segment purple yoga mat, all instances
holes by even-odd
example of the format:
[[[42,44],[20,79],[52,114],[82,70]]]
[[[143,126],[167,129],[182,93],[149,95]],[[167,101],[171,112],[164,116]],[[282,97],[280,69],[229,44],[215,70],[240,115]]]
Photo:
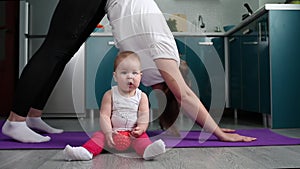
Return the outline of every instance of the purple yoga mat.
[[[229,142],[222,142],[218,140],[213,136],[212,136],[207,140],[201,143],[197,140],[199,140],[200,131],[181,132],[181,135],[185,138],[178,138],[164,134],[160,131],[148,131],[149,137],[156,139],[160,138],[164,140],[168,148],[169,147],[185,148],[192,147],[231,147],[264,146],[292,145],[300,145],[300,138],[291,138],[277,134],[268,129],[248,129],[246,130],[236,130],[237,133],[258,138],[256,141],[250,142],[237,142],[233,143]],[[90,138],[85,132],[65,132],[61,134],[43,134],[50,136],[51,140],[45,143],[23,143],[17,142],[10,138],[0,133],[0,149],[62,149],[68,144],[75,146],[81,145]]]
[[[181,132],[182,137],[178,138],[164,134],[158,131],[153,131],[148,134],[154,136],[155,135],[159,134],[159,138],[165,141],[167,147],[175,147],[179,148],[188,147],[236,147],[259,146],[268,146],[291,145],[300,145],[300,138],[292,138],[281,135],[274,132],[266,128],[261,129],[252,129],[236,130],[236,133],[247,136],[257,137],[257,141],[247,142],[224,142],[220,141],[214,136],[203,132],[197,131]],[[203,141],[199,142],[199,138],[203,138]],[[201,137],[199,136],[201,132]]]
[[[62,149],[68,144],[72,145],[73,146],[77,146],[81,145],[90,138],[89,137],[85,132],[65,132],[61,134],[43,134],[41,135],[46,135],[51,137],[51,139],[49,142],[41,143],[21,143],[14,140],[2,134],[2,131],[0,134],[0,149]]]

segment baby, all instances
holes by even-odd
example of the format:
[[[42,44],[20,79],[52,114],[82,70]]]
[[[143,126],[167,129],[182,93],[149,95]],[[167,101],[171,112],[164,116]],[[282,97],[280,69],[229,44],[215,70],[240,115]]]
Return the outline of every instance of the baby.
[[[113,86],[110,90],[105,93],[102,100],[100,112],[100,123],[101,131],[96,132],[86,143],[79,147],[72,147],[68,144],[64,150],[65,160],[90,160],[95,156],[101,153],[103,149],[106,145],[111,148],[116,148],[116,143],[114,142],[113,135],[118,132],[127,133],[131,139],[131,145],[138,155],[142,157],[146,160],[150,160],[163,153],[165,153],[165,145],[163,141],[159,140],[152,142],[149,138],[146,132],[149,121],[149,105],[147,95],[138,88],[140,84],[142,74],[141,71],[141,64],[139,56],[136,53],[128,51],[119,53],[115,60],[113,76],[115,81],[117,82],[117,86]]]

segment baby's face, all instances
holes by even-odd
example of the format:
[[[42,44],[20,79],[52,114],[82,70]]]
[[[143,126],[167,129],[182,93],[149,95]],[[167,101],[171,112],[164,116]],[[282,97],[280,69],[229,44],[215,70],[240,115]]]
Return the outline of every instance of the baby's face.
[[[129,57],[129,58],[124,59],[118,66],[115,71],[114,74],[115,81],[118,83],[119,89],[124,94],[135,94],[130,92],[134,91],[138,88],[141,80],[141,76],[142,74],[140,70],[141,68],[140,63],[138,59],[132,58]]]

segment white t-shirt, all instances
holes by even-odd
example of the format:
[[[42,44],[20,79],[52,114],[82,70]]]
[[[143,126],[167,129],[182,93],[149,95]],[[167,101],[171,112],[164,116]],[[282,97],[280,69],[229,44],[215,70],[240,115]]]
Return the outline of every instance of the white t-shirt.
[[[163,58],[176,60],[179,67],[180,62],[178,50],[173,36],[167,24],[165,19],[157,5],[153,0],[108,0],[106,8],[108,17],[116,43],[116,47],[121,51],[132,51],[138,54],[141,58],[143,74],[142,79],[142,83],[146,86],[150,86],[164,81],[154,62],[155,59]]]
[[[112,126],[114,131],[125,131],[129,130],[131,131],[135,126],[136,128],[138,114],[138,110],[142,94],[142,92],[140,89],[136,89],[136,92],[134,96],[130,97],[125,97],[120,94],[117,86],[113,86],[112,89],[112,99],[113,105],[111,121],[112,121]]]

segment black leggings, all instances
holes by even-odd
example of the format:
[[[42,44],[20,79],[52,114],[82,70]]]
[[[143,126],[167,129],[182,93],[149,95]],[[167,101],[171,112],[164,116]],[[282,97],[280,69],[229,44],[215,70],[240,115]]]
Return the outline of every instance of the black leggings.
[[[26,117],[31,107],[42,111],[51,93],[62,73],[66,65],[76,52],[89,36],[90,34],[105,15],[105,7],[107,0],[60,0],[56,8],[52,18],[47,36],[44,42],[37,52],[32,57],[24,69],[18,82],[13,103],[12,111],[21,116]]]

